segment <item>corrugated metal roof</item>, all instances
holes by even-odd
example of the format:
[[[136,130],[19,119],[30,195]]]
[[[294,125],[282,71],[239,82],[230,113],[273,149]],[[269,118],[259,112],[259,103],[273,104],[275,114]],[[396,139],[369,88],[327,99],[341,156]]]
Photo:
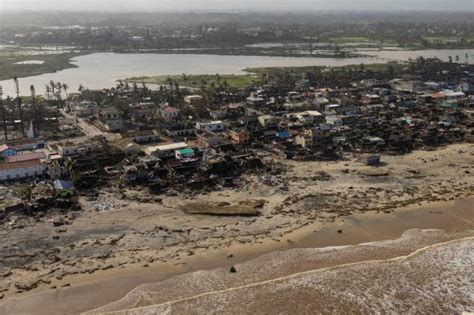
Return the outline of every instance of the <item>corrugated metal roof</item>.
[[[11,156],[6,157],[6,161],[9,163],[20,162],[34,160],[38,160],[43,159],[47,156],[42,152],[30,152],[32,153],[19,154]]]
[[[41,165],[41,164],[40,160],[29,160],[31,161],[27,161],[8,163],[4,163],[0,164],[0,172],[1,170],[14,169],[19,169],[24,168]]]

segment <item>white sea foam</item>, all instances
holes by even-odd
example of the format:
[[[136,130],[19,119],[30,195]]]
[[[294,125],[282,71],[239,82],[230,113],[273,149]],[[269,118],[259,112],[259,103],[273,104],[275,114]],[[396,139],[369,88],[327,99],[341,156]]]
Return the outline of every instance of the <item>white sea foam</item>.
[[[439,230],[408,230],[399,239],[349,246],[309,249],[296,249],[280,252],[275,252],[236,266],[238,273],[232,274],[225,268],[208,271],[201,271],[179,276],[159,283],[139,286],[121,300],[90,313],[137,314],[199,313],[275,313],[335,313],[358,312],[369,313],[426,313],[460,313],[474,310],[474,277],[472,271],[474,264],[474,231],[451,235]]]

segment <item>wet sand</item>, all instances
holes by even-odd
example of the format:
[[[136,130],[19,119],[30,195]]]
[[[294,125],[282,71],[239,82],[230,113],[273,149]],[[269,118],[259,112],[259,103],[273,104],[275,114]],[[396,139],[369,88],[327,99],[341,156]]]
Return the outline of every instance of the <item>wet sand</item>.
[[[409,230],[396,240],[333,248],[289,250],[236,266],[237,273],[231,273],[220,270],[190,274],[157,284],[140,286],[119,301],[87,314],[189,314],[193,313],[258,314],[292,314],[397,313],[458,314],[471,311],[474,307],[472,266],[474,262],[474,238],[471,234],[448,234],[438,230]],[[304,266],[337,259],[352,258],[349,262],[332,266]],[[361,255],[367,259],[352,259]]]
[[[159,282],[174,276],[197,270],[210,270],[221,267],[227,270],[230,266],[239,264],[270,252],[300,248],[318,248],[357,244],[397,238],[408,229],[441,229],[451,233],[460,233],[474,229],[474,219],[473,198],[452,201],[428,203],[422,206],[414,206],[398,209],[391,213],[357,213],[336,219],[333,223],[315,223],[286,235],[278,241],[268,240],[260,244],[234,244],[226,248],[184,258],[178,266],[165,263],[153,265],[144,272],[142,268],[125,268],[121,270],[112,270],[100,271],[91,275],[80,275],[71,279],[73,286],[37,293],[26,294],[11,298],[0,304],[0,313],[11,314],[74,314],[97,308],[117,300],[140,284]],[[343,260],[328,264],[342,264]]]

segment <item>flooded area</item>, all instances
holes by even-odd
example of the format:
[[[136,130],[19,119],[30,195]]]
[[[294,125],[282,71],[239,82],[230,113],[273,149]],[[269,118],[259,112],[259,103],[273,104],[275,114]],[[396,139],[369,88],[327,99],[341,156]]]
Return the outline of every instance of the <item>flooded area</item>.
[[[116,85],[116,80],[136,76],[170,75],[189,74],[244,74],[243,69],[250,67],[283,67],[306,66],[343,66],[353,64],[376,62],[374,58],[314,58],[247,56],[229,56],[194,54],[128,54],[106,53],[95,53],[74,58],[72,63],[79,67],[64,70],[56,73],[50,73],[20,79],[20,90],[28,91],[31,84],[41,88],[50,80],[68,83],[72,91],[77,91],[80,84],[90,89],[100,89]],[[8,95],[12,95],[14,91],[13,80],[0,81],[0,83],[4,88],[4,92]]]
[[[449,57],[452,57],[454,62],[457,55],[459,58],[459,62],[473,64],[474,62],[474,49],[446,50],[448,49],[440,50],[402,50],[398,49],[382,50],[369,50],[361,49],[357,51],[367,55],[371,55],[378,58],[389,60],[403,61],[407,61],[411,58],[412,59],[422,56],[425,58],[432,58],[436,57],[444,61],[449,61]]]
[[[417,56],[432,57],[436,56],[446,61],[450,57],[460,56],[460,61],[463,62],[467,52],[469,63],[474,61],[474,50],[470,50],[441,50],[407,51],[394,50],[386,51],[360,50],[359,52],[374,57],[342,58],[276,57],[189,54],[142,54],[95,53],[74,58],[72,62],[78,68],[72,68],[53,73],[49,73],[20,79],[20,90],[27,94],[30,85],[35,85],[40,92],[48,81],[64,82],[69,85],[71,91],[76,91],[81,84],[85,87],[91,89],[101,89],[116,85],[116,80],[131,77],[142,76],[190,74],[243,74],[245,68],[260,67],[334,66],[340,66],[376,63],[382,63],[390,61],[406,61]],[[13,80],[0,81],[6,95],[14,95],[14,85]]]
[[[21,65],[26,65],[31,64],[35,65],[35,64],[37,65],[44,64],[44,61],[42,60],[28,60],[24,61],[14,63],[16,64]]]

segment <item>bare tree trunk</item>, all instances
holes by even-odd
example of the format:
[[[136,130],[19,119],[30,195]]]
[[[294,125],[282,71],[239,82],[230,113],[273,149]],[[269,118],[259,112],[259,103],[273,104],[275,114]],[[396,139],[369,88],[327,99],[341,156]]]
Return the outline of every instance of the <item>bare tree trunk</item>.
[[[4,133],[5,140],[9,140],[8,139],[7,122],[6,119],[4,107],[3,101],[0,95],[0,104],[3,121],[3,125]]]

